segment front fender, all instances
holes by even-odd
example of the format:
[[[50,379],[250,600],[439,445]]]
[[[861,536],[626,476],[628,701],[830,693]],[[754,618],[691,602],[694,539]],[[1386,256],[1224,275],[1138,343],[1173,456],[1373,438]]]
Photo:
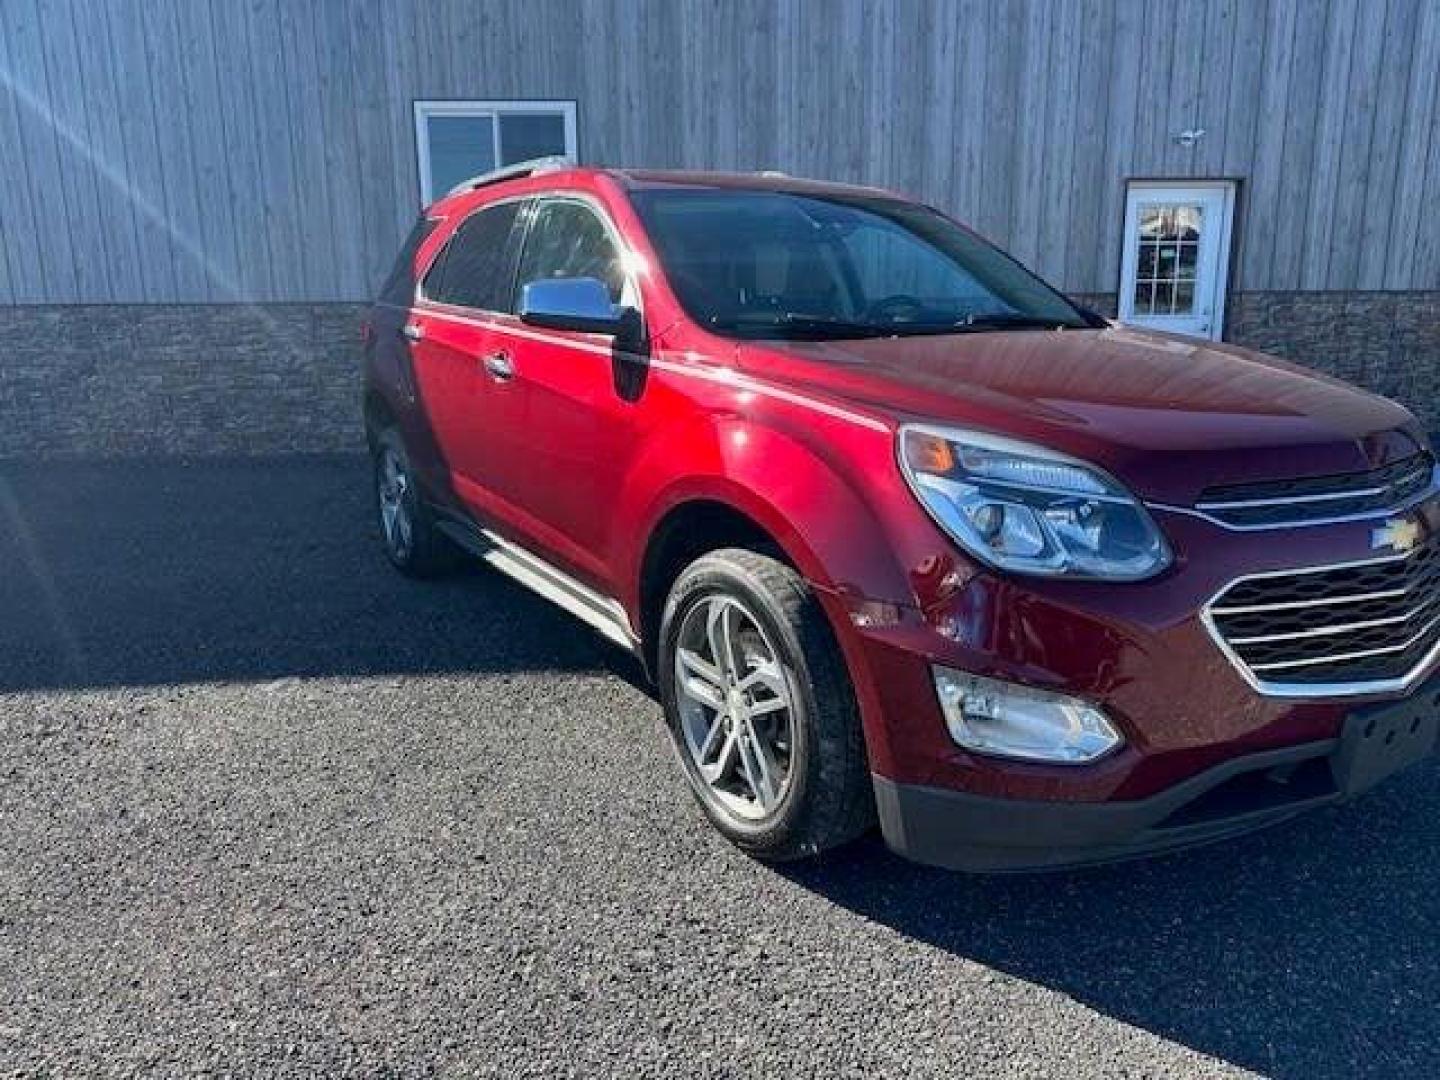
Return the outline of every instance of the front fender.
[[[848,453],[832,451],[834,432],[822,439],[807,439],[739,415],[712,417],[702,428],[654,440],[655,448],[631,471],[620,506],[620,520],[638,522],[640,542],[632,545],[624,575],[626,606],[638,611],[640,580],[646,544],[665,515],[688,501],[709,501],[724,504],[750,518],[772,536],[803,576],[818,588],[836,594],[913,605],[913,594],[878,507],[864,483],[866,470]],[[860,437],[874,441],[865,451],[889,459],[889,435],[866,430]]]

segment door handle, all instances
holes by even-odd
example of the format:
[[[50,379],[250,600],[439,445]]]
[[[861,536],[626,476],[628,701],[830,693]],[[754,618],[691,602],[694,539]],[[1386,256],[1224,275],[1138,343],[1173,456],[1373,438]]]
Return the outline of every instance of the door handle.
[[[424,329],[420,324],[411,322],[404,325],[401,332],[405,338],[411,341],[418,342],[424,337]]]
[[[501,351],[486,355],[483,361],[483,365],[487,373],[496,381],[502,382],[510,380],[515,374],[513,362],[507,353]]]

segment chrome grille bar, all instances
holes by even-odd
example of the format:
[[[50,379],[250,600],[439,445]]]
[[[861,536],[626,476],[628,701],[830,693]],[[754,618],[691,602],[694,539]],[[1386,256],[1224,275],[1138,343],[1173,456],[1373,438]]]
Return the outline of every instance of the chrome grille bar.
[[[1403,596],[1410,592],[1409,585],[1395,589],[1335,597],[1276,603],[1218,607],[1211,607],[1210,612],[1217,616],[1302,609],[1312,607],[1357,603]]]
[[[1351,632],[1407,622],[1431,606],[1417,607],[1403,614],[1395,616],[1286,633],[1230,638],[1229,643],[1233,646],[1268,643],[1336,635]]]
[[[1356,490],[1274,498],[1224,501],[1200,501],[1195,504],[1198,509],[1212,510],[1247,509],[1265,507],[1294,505],[1369,497],[1386,494],[1392,489],[1388,487],[1373,487]]]
[[[1440,492],[1440,470],[1431,452],[1421,450],[1407,458],[1361,472],[1214,487],[1200,493],[1198,500],[1190,507],[1165,507],[1179,511],[1195,514],[1225,527],[1239,530],[1270,529],[1355,520],[1398,513]]]
[[[1385,692],[1404,688],[1427,673],[1440,656],[1440,535],[1433,535],[1416,551],[1330,565],[1242,576],[1225,587],[1202,609],[1201,620],[1219,647],[1250,684],[1263,694],[1288,697],[1323,697]]]
[[[1414,636],[1399,644],[1319,657],[1252,665],[1252,670],[1259,671],[1285,670],[1303,667],[1338,663],[1346,661],[1403,652],[1417,644],[1440,623],[1440,616],[1428,621]]]

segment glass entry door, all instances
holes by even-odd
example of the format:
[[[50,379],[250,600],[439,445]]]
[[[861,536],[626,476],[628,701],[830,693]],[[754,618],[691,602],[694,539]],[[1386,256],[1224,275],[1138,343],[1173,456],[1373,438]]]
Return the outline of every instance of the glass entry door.
[[[1221,337],[1235,189],[1230,182],[1131,182],[1127,195],[1124,245],[1118,311],[1121,322],[1216,340]]]

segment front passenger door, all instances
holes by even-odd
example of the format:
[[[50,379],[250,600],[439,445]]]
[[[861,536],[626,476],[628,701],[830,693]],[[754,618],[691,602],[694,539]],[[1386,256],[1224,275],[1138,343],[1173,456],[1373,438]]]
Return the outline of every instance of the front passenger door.
[[[513,466],[522,470],[523,504],[537,539],[570,567],[608,591],[613,585],[605,557],[610,545],[613,510],[636,446],[636,414],[643,401],[617,391],[617,364],[630,363],[615,355],[613,338],[607,335],[525,327],[512,343],[517,383],[524,388],[529,450]],[[553,278],[595,277],[606,285],[612,302],[639,308],[639,294],[627,276],[618,232],[596,204],[575,196],[542,197],[532,212],[516,274],[517,291],[529,282]]]

